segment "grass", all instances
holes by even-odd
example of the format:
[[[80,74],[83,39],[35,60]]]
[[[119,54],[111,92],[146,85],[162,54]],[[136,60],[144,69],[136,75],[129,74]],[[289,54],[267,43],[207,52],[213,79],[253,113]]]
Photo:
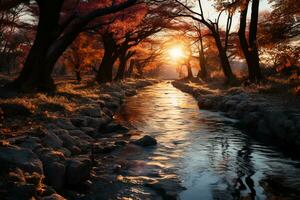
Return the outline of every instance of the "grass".
[[[24,95],[16,97],[5,99],[0,99],[0,133],[6,133],[1,136],[8,137],[17,135],[17,132],[22,132],[25,130],[29,130],[53,119],[70,115],[79,107],[83,105],[87,105],[93,101],[93,99],[98,99],[100,95],[99,85],[87,85],[88,81],[83,81],[82,84],[78,84],[73,81],[65,80],[67,81],[61,81],[58,84],[58,89],[56,93],[52,95],[48,95],[40,93],[34,94]],[[18,115],[11,109],[16,106],[23,110],[28,110],[31,114],[29,115]],[[2,113],[1,107],[7,105],[13,105],[6,107],[6,113]],[[7,115],[7,111],[11,113],[10,115]]]

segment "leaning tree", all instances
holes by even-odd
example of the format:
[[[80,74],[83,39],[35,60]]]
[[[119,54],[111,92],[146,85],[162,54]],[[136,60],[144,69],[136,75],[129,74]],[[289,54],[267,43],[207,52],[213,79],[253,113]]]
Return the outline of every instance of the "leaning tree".
[[[68,47],[77,37],[91,21],[97,18],[123,10],[135,4],[138,0],[127,0],[117,4],[117,3],[109,1],[92,0],[88,1],[68,0],[34,0],[38,8],[38,18],[39,20],[36,31],[36,37],[34,42],[28,55],[23,68],[18,78],[8,85],[8,86],[25,91],[50,91],[55,89],[55,85],[51,75],[54,66],[58,59]]]
[[[125,73],[128,60],[134,55],[135,51],[130,50],[146,39],[166,28],[170,28],[172,25],[172,20],[175,18],[169,13],[174,12],[181,12],[176,5],[170,1],[148,1],[143,5],[132,7],[126,11],[130,13],[136,12],[134,16],[125,13],[125,18],[123,15],[115,17],[117,18],[114,23],[108,25],[101,34],[104,51],[104,55],[97,74],[96,79],[99,83],[109,82],[113,80],[112,73],[114,63],[119,59],[119,67],[116,75],[114,79],[116,80],[120,80],[124,78]]]

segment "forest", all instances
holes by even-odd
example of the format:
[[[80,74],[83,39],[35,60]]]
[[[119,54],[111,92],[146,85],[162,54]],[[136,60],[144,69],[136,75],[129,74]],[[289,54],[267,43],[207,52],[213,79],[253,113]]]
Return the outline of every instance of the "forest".
[[[0,199],[32,199],[52,200],[75,199],[179,199],[185,200],[216,199],[300,199],[300,0],[70,0],[0,0]]]

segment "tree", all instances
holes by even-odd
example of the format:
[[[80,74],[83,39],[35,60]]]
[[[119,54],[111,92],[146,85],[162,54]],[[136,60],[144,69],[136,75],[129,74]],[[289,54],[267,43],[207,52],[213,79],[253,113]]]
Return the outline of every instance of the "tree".
[[[127,65],[127,61],[135,54],[135,51],[131,51],[123,50],[120,52],[119,59],[120,62],[116,77],[115,76],[115,80],[120,80],[124,79]]]
[[[135,54],[134,55],[130,62],[129,67],[126,73],[126,77],[133,77],[133,73],[136,68],[137,74],[136,72],[135,76],[140,78],[144,77],[145,74],[155,74],[158,70],[159,62],[163,59],[159,58],[162,53],[161,41],[156,40],[152,38],[148,38],[150,39],[144,40],[137,46],[134,49]]]
[[[207,74],[206,57],[205,59],[204,48],[204,40],[203,42],[204,37],[202,28],[200,22],[197,27],[197,25],[195,26],[194,27],[197,34],[197,40],[199,41],[197,47],[198,52],[199,56],[199,70],[197,74],[197,77],[203,80],[207,79],[208,74]]]
[[[112,81],[112,71],[113,65],[116,61],[118,57],[119,61],[119,66],[117,74],[114,80],[120,80],[124,78],[128,60],[133,56],[135,52],[130,50],[132,48],[136,46],[141,42],[158,32],[162,30],[171,26],[171,22],[173,18],[169,13],[171,9],[175,12],[176,7],[168,1],[158,3],[150,1],[142,7],[133,7],[126,12],[132,12],[132,10],[137,10],[135,16],[126,15],[127,17],[121,19],[116,21],[119,26],[109,27],[105,30],[109,30],[111,35],[110,37],[105,37],[107,41],[102,42],[108,42],[112,43],[108,46],[104,44],[104,49],[111,48],[106,50],[111,52],[111,55],[107,56],[109,62],[104,63],[104,59],[99,68],[97,79],[98,83],[108,82]],[[114,31],[115,29],[119,30],[121,25],[126,24],[126,28],[120,35],[120,31]]]
[[[271,12],[267,11],[260,13],[260,16],[258,24],[258,37],[260,48],[261,59],[267,66],[271,68],[273,72],[279,72],[284,75],[287,75],[290,80],[299,79],[300,73],[300,61],[299,56],[300,48],[296,41],[298,41],[298,37],[300,33],[300,26],[299,17],[300,11],[299,6],[299,1],[292,0],[288,0],[283,3],[281,0],[273,0],[271,1],[273,9]],[[271,59],[273,62],[269,63]]]
[[[289,40],[294,38],[300,34],[300,2],[295,0],[287,0],[283,2],[282,0],[269,0],[273,5],[273,9],[271,12],[267,11],[260,13],[260,16],[258,24],[259,44],[262,45],[276,43],[286,42]]]
[[[20,6],[6,10],[0,10],[0,66],[2,70],[6,69],[9,74],[13,67],[17,67],[20,60],[19,58],[24,56],[27,53],[22,50],[24,50],[24,45],[28,43],[28,39],[29,34],[28,33],[30,29],[30,25],[22,21],[22,17],[26,14],[28,14],[28,7],[20,4]]]
[[[57,60],[67,48],[76,38],[86,25],[96,18],[120,11],[136,3],[136,0],[128,0],[119,4],[115,4],[115,3],[103,6],[103,1],[99,2],[100,1],[77,2],[74,7],[74,3],[72,0],[69,5],[63,4],[70,2],[59,0],[35,0],[39,9],[39,20],[35,40],[26,60],[22,71],[18,78],[11,84],[8,86],[25,91],[32,91],[36,90],[41,91],[55,90],[55,85],[51,75],[51,73]],[[90,10],[86,9],[79,16],[77,10],[82,6],[87,6],[87,5],[93,8]]]
[[[225,33],[225,37],[224,44],[222,42],[221,35],[222,37],[221,32],[219,27],[219,23],[220,17],[225,10],[220,11],[219,14],[218,18],[214,22],[204,17],[204,13],[202,7],[201,0],[198,0],[199,12],[197,12],[193,10],[188,6],[184,4],[179,0],[174,0],[186,9],[187,13],[188,14],[181,14],[177,16],[182,17],[188,17],[202,24],[208,28],[211,32],[212,35],[215,40],[216,45],[218,49],[221,62],[222,69],[226,79],[226,82],[230,84],[235,84],[236,82],[236,78],[232,72],[230,64],[226,53],[228,45],[228,38],[230,31],[232,22],[232,18],[233,14],[232,12],[228,10],[227,13],[227,21]]]
[[[200,69],[197,75],[197,77],[203,79],[203,80],[207,79],[206,59],[204,54],[204,50],[203,39],[201,29],[199,31],[199,41],[200,45],[198,45],[199,57],[199,61]]]
[[[253,82],[259,82],[263,77],[261,71],[259,62],[258,45],[257,36],[257,32],[259,5],[259,0],[252,0],[251,14],[251,18],[249,28],[249,33],[248,37],[246,36],[247,16],[249,4],[250,0],[246,0],[241,6],[240,21],[240,25],[238,33],[241,47],[247,63],[248,69],[248,76],[250,81]]]
[[[82,79],[82,73],[86,71],[92,71],[94,65],[97,60],[102,56],[98,46],[97,45],[97,39],[95,36],[88,33],[81,33],[77,38],[70,46],[67,50],[63,55],[63,61],[64,65],[72,69],[74,72],[76,76],[76,80],[80,83]]]
[[[96,29],[93,29],[94,32],[100,34],[101,38],[101,41],[103,45],[104,55],[100,64],[96,77],[97,82],[100,83],[111,82],[113,79],[113,67],[118,58],[120,54],[128,43],[129,39],[128,35],[135,30],[135,29],[142,20],[146,13],[146,9],[145,4],[141,4],[132,7],[122,13],[114,16],[113,21],[100,29],[96,25]]]
[[[137,30],[129,34],[126,38],[124,42],[120,45],[119,54],[119,58],[120,64],[118,70],[118,72],[115,78],[115,80],[120,80],[124,78],[127,64],[127,61],[137,52],[133,50],[129,50],[133,47],[136,46],[149,37],[154,34],[160,31],[164,28],[164,23],[163,18],[157,18],[156,18],[155,22],[151,22],[148,17],[146,18],[145,18],[144,22],[140,24],[141,25],[137,27]],[[158,24],[158,19],[159,19],[159,23]]]

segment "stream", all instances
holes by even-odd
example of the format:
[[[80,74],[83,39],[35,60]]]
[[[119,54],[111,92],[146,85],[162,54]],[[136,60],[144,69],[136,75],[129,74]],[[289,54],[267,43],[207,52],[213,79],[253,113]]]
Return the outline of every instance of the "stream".
[[[190,95],[182,92],[172,86],[170,82],[166,81],[140,90],[138,95],[127,98],[122,108],[116,117],[116,121],[134,128],[141,136],[149,135],[156,138],[158,145],[154,147],[135,150],[131,147],[122,151],[120,156],[126,161],[131,163],[130,167],[126,169],[128,177],[138,182],[143,176],[143,180],[148,179],[170,180],[180,183],[186,190],[177,190],[180,199],[187,200],[232,199],[298,199],[300,192],[300,162],[286,157],[273,147],[261,143],[249,137],[237,128],[235,120],[224,117],[222,113],[199,110],[196,100]],[[149,192],[142,187],[135,190],[132,188],[132,199],[154,199]],[[171,190],[176,190],[176,186],[165,184]]]

